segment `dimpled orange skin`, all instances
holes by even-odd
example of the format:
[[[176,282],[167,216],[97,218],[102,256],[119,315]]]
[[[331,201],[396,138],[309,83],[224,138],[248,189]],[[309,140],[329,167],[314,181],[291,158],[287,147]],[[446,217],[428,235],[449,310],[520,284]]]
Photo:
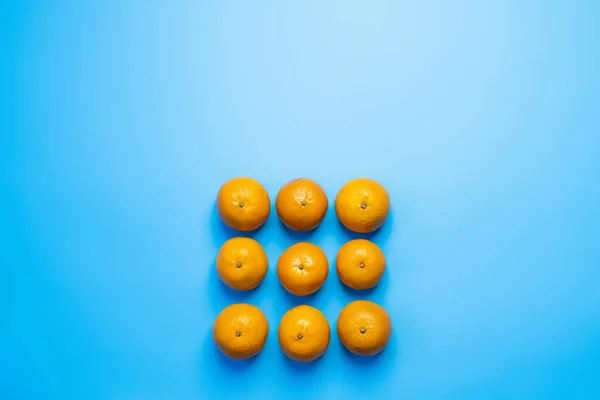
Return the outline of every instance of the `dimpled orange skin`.
[[[299,178],[286,183],[280,190],[276,199],[276,209],[279,217],[283,224],[291,229],[299,231],[307,231],[316,228],[322,221],[326,213],[328,206],[328,200],[324,191],[320,185],[314,181],[306,178]]]
[[[335,203],[335,208],[337,216],[344,226],[353,231],[361,233],[367,233],[375,230],[382,226],[388,215],[390,207],[390,202],[388,194],[384,187],[378,183],[372,180],[364,178],[359,178],[346,183],[340,190],[337,195]]]
[[[325,253],[317,246],[307,242],[301,242],[293,245],[286,250],[279,258],[277,268],[278,277],[284,288],[293,294],[300,296],[308,295],[318,290],[324,283],[328,275],[329,265]]]
[[[245,359],[256,355],[263,349],[268,335],[268,323],[266,318],[262,311],[258,308],[249,304],[233,304],[223,309],[214,321],[212,333],[214,341],[221,352],[228,357],[235,359]]]
[[[243,177],[239,177],[231,180],[222,185],[218,193],[217,200],[217,210],[222,220],[227,226],[240,231],[251,231],[257,229],[265,223],[270,211],[270,200],[267,192],[263,186],[257,181],[251,178]]]
[[[308,362],[315,360],[324,354],[330,342],[330,326],[325,316],[316,308],[306,305],[301,305],[288,310],[281,320],[278,331],[279,343],[284,353],[290,358],[297,361]]]
[[[348,242],[343,245],[338,252],[336,260],[336,269],[340,280],[349,287],[360,290],[374,287],[381,279],[384,273],[386,265],[386,261],[383,251],[374,243],[365,239],[356,239]]]
[[[237,290],[250,290],[256,287],[263,281],[268,269],[268,260],[265,252],[262,246],[254,239],[243,237],[237,237],[226,241],[220,249],[217,255],[216,262],[217,272],[221,280],[228,286]]]
[[[375,355],[383,350],[389,341],[391,334],[392,327],[390,318],[386,311],[380,306],[372,302],[364,300],[359,300],[350,303],[342,310],[338,318],[337,327],[338,336],[343,345],[351,352],[358,355],[367,356]]]

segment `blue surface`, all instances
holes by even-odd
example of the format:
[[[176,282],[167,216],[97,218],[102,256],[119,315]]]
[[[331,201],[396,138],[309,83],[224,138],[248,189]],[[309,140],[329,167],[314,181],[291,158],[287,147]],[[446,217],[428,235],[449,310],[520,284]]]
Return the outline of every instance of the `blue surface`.
[[[595,1],[312,1],[304,2],[158,1],[24,1],[3,2],[0,25],[2,31],[1,246],[0,396],[4,399],[278,399],[292,393],[291,398],[482,399],[600,399],[600,166],[599,3]],[[322,226],[314,234],[293,234],[282,228],[274,214],[255,236],[265,247],[271,264],[265,283],[249,294],[232,293],[219,282],[214,270],[215,251],[231,234],[215,216],[215,195],[225,179],[244,174],[261,180],[274,200],[278,188],[290,179],[306,175],[321,183],[331,200],[346,181],[359,176],[373,177],[388,188],[392,201],[391,219],[373,238],[385,251],[390,266],[381,284],[367,294],[344,290],[333,269],[323,289],[310,298],[295,298],[280,288],[274,268],[279,254],[295,241],[309,240],[323,247],[333,265],[337,249],[352,236],[341,228],[331,207]],[[286,309],[303,302],[319,307],[334,327],[338,312],[349,300],[369,298],[387,307],[395,328],[389,347],[380,356],[362,360],[342,350],[334,330],[326,356],[308,366],[287,361],[278,348],[276,327]],[[260,306],[270,320],[270,334],[264,353],[249,362],[232,362],[219,355],[210,337],[211,321],[226,304],[244,301]]]

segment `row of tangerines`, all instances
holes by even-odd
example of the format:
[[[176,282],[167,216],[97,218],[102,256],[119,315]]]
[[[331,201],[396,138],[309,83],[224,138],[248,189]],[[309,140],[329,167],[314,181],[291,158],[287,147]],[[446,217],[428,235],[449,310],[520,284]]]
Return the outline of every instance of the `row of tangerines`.
[[[388,193],[382,185],[372,180],[363,178],[350,181],[341,188],[335,199],[335,211],[341,222],[350,230],[361,233],[371,232],[382,226],[388,214],[390,206]],[[233,179],[223,184],[218,193],[217,208],[220,216],[224,223],[234,229],[242,231],[253,231],[264,224],[270,212],[270,198],[265,188],[256,180],[246,177]],[[276,208],[279,218],[288,228],[299,231],[306,231],[314,229],[322,222],[328,207],[328,199],[322,187],[313,180],[302,178],[290,181],[281,188],[276,199]]]
[[[253,239],[245,237],[235,237],[225,242],[220,249],[216,258],[216,267],[218,275],[222,282],[233,289],[242,291],[254,289],[263,281],[268,269],[268,261],[266,253],[260,243]],[[305,296],[314,293],[324,284],[329,272],[329,263],[323,250],[316,245],[308,242],[300,242],[291,246],[280,255],[277,265],[277,275],[284,288],[291,293],[298,296]],[[348,286],[354,289],[360,290],[372,288],[379,282],[383,275],[386,267],[386,261],[383,251],[374,243],[365,239],[355,239],[344,244],[337,253],[336,262],[336,269],[339,279]]]
[[[213,337],[219,349],[229,357],[240,359],[251,357],[263,348],[268,332],[268,325],[263,313],[257,308],[248,304],[235,304],[223,309],[213,324]],[[384,348],[391,334],[391,321],[384,309],[370,301],[355,301],[345,307],[338,320],[338,335],[343,344],[352,352],[362,355],[376,354]],[[337,216],[346,227],[357,232],[371,232],[383,224],[389,211],[389,198],[384,188],[376,182],[366,179],[357,179],[346,184],[337,195],[335,205]],[[311,361],[323,354],[329,344],[330,330],[328,322],[320,311],[312,307],[302,305],[289,310],[282,319],[279,328],[279,342],[285,354],[298,361]],[[218,194],[217,207],[223,222],[232,228],[244,231],[257,229],[264,224],[270,211],[270,202],[267,192],[259,182],[250,178],[236,178],[224,184]],[[238,290],[249,290],[261,284],[268,269],[268,261],[263,248],[257,241],[242,236],[227,241],[218,252],[216,265],[219,277],[226,285]],[[288,248],[279,258],[277,268],[279,280],[290,293],[302,296],[314,293],[322,286],[328,274],[329,265],[324,252],[317,246],[303,241]],[[304,178],[288,182],[278,193],[276,202],[278,215],[286,226],[295,230],[309,230],[319,226],[329,205],[324,191],[316,182]],[[346,243],[338,252],[336,267],[340,280],[354,289],[366,289],[375,286],[381,278],[385,269],[385,258],[378,246],[368,240],[358,239]]]
[[[223,354],[234,359],[245,359],[255,356],[263,349],[268,335],[269,325],[263,312],[258,308],[249,304],[232,304],[220,312],[213,325],[213,337],[216,344]],[[359,300],[350,303],[343,308],[337,320],[337,333],[342,344],[350,351],[358,355],[368,356],[377,354],[385,348],[391,336],[391,321],[388,314],[381,306],[367,300]],[[281,319],[278,330],[279,344],[284,353],[293,360],[305,362],[313,361],[323,355],[330,342],[330,325],[321,311],[308,305],[300,305],[287,311]]]

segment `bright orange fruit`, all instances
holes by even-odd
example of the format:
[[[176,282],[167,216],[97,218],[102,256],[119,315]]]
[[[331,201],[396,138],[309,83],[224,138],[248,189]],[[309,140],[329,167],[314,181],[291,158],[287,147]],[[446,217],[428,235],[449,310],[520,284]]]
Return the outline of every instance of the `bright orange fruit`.
[[[317,246],[307,242],[301,242],[293,245],[283,252],[278,261],[277,270],[279,279],[286,290],[295,295],[304,296],[315,292],[322,286],[328,275],[329,265],[325,253]]]
[[[314,229],[321,223],[326,213],[328,206],[328,200],[324,191],[320,185],[311,179],[303,178],[299,178],[286,183],[280,190],[276,199],[276,209],[279,217],[284,225],[291,229],[299,231],[305,231]]]
[[[259,353],[264,347],[268,334],[268,323],[266,317],[260,309],[252,305],[239,303],[241,304],[233,304],[223,309],[214,321],[212,333],[214,341],[223,354],[234,359],[244,359],[249,358]]]
[[[340,280],[349,287],[356,289],[366,289],[374,287],[380,280],[384,273],[386,265],[386,260],[383,252],[376,244],[368,240],[362,239],[356,239],[348,242],[343,245],[338,252],[336,260],[336,269]]]
[[[364,300],[359,300],[350,303],[342,310],[338,318],[337,326],[338,336],[343,345],[351,352],[360,355],[367,356],[374,355],[382,351],[390,340],[392,327],[390,318],[387,312],[380,306],[375,303]]]
[[[267,192],[263,186],[257,181],[251,178],[243,177],[239,177],[231,180],[222,185],[218,193],[217,200],[217,210],[223,222],[231,228],[241,231],[251,231],[257,229],[265,223],[270,211],[270,200]]]
[[[330,342],[330,326],[325,316],[316,308],[306,305],[301,305],[288,310],[281,320],[278,331],[279,343],[284,353],[290,358],[297,361],[307,362],[315,360],[325,352]]]
[[[258,286],[264,278],[268,269],[268,260],[265,252],[262,246],[254,239],[243,237],[236,237],[225,242],[219,250],[216,260],[216,266],[219,277],[227,286],[237,290],[249,290]]]
[[[390,202],[388,194],[384,187],[378,183],[372,180],[364,178],[360,178],[351,181],[345,184],[338,193],[336,199],[335,204],[336,214],[344,226],[353,231],[361,233],[367,233],[375,230],[382,226],[388,215],[390,207]]]

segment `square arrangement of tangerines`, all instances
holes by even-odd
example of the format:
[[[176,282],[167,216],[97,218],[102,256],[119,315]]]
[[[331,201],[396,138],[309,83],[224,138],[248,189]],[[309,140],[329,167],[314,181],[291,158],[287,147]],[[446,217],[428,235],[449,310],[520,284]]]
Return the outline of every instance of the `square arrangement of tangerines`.
[[[247,304],[232,304],[222,310],[214,321],[212,333],[214,341],[223,354],[234,359],[245,359],[256,355],[264,348],[268,333],[268,322],[263,312],[257,307]],[[337,321],[338,337],[344,346],[353,353],[365,356],[377,354],[385,348],[391,336],[391,321],[389,315],[381,306],[366,300],[352,301],[342,309]],[[390,204],[388,193],[382,185],[373,180],[362,178],[347,182],[336,195],[335,210],[338,218],[345,227],[359,233],[373,232],[384,224],[389,212]],[[308,305],[301,305],[286,311],[279,324],[278,337],[282,351],[291,359],[303,362],[313,361],[325,353],[330,341],[330,325],[321,311]],[[261,227],[266,221],[271,209],[270,198],[265,188],[255,179],[240,176],[222,185],[217,196],[217,210],[224,224],[238,231],[252,231]],[[267,255],[258,241],[247,237],[234,237],[223,244],[216,257],[217,273],[223,283],[235,290],[252,290],[262,283],[268,269]],[[291,230],[306,231],[314,229],[322,222],[328,207],[328,199],[322,187],[312,179],[300,178],[286,183],[279,191],[276,198],[276,211],[282,223]],[[278,259],[277,274],[280,282],[287,291],[298,296],[307,296],[319,290],[328,276],[329,264],[325,254],[318,246],[307,242],[299,242],[286,249]],[[344,244],[337,253],[336,270],[339,278],[345,285],[358,290],[370,289],[379,283],[385,270],[386,262],[383,252],[375,243],[365,239],[355,239]]]

